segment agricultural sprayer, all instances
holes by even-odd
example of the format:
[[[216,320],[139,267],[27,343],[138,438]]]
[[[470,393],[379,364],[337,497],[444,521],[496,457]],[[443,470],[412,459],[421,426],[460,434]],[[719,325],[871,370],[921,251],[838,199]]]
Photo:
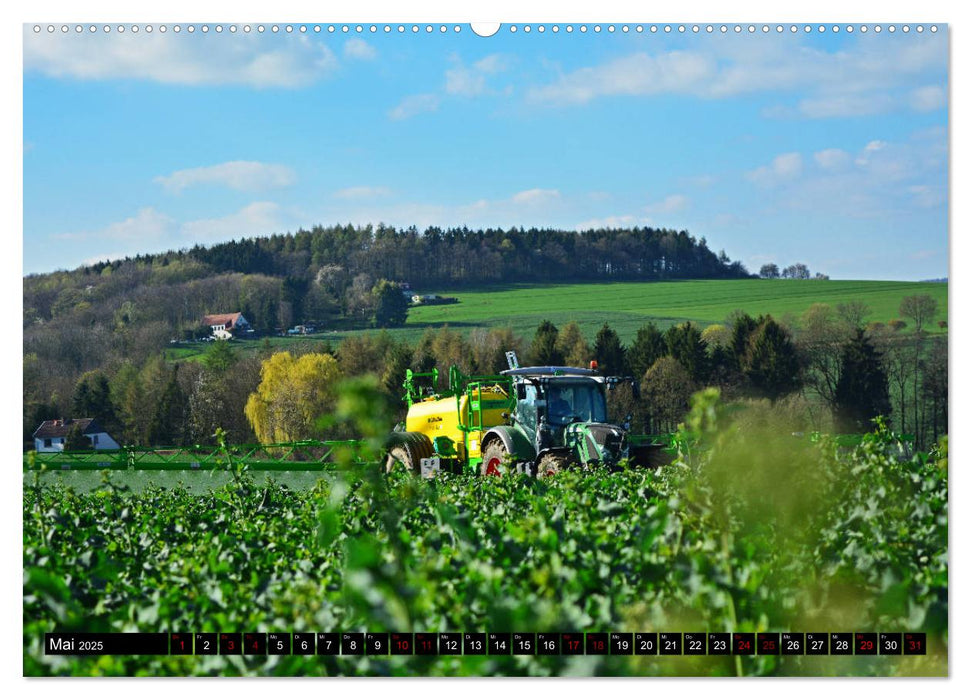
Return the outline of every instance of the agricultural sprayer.
[[[519,367],[515,353],[508,352],[509,368],[497,375],[464,375],[454,366],[450,368],[447,389],[438,391],[438,371],[423,373],[407,371],[404,383],[407,418],[390,437],[386,469],[403,468],[426,475],[439,471],[497,476],[508,470],[544,477],[573,466],[657,466],[664,446],[647,437],[629,434],[629,418],[623,426],[607,422],[607,392],[627,383],[637,392],[637,385],[631,377],[603,376],[595,367]]]

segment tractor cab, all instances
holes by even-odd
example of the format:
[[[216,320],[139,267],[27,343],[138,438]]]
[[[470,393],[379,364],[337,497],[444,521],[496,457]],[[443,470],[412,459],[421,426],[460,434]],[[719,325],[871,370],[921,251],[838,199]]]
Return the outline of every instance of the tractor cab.
[[[561,435],[565,427],[576,422],[605,422],[607,416],[604,378],[582,369],[565,367],[526,367],[506,371],[501,374],[512,377],[516,395],[515,423],[536,443],[538,435],[546,433]]]

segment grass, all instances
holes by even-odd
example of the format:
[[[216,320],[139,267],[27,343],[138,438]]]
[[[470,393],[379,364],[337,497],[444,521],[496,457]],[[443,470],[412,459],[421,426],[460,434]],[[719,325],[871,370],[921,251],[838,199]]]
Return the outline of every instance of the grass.
[[[550,320],[559,326],[576,320],[590,341],[605,321],[618,332],[623,342],[630,343],[640,327],[650,320],[663,328],[688,320],[704,326],[723,322],[736,309],[753,315],[770,314],[779,319],[790,317],[795,320],[815,302],[835,305],[849,301],[863,301],[872,311],[866,320],[886,322],[897,317],[900,303],[905,296],[929,294],[938,302],[938,315],[926,328],[932,333],[942,333],[936,321],[947,319],[948,284],[938,283],[883,281],[749,280],[690,280],[670,282],[634,282],[536,285],[524,284],[464,290],[433,290],[436,294],[458,297],[458,304],[412,307],[405,327],[388,331],[394,338],[414,344],[427,329],[447,325],[464,333],[478,327],[509,327],[528,340],[542,320]],[[346,336],[374,331],[334,330],[301,337],[273,337],[268,340],[274,351],[295,348],[307,343],[329,342],[335,346]],[[168,349],[167,360],[196,360],[207,347],[204,342]],[[258,352],[264,340],[235,341],[244,353]]]
[[[930,332],[940,332],[935,321],[947,318],[947,284],[883,281],[747,280],[701,280],[675,282],[554,285],[517,285],[497,290],[484,289],[461,292],[443,290],[439,293],[459,297],[460,303],[453,305],[417,307],[409,315],[409,325],[499,326],[507,325],[530,336],[540,322],[546,318],[559,325],[575,319],[589,337],[606,321],[618,332],[626,343],[632,340],[638,328],[650,319],[664,327],[688,320],[704,325],[723,322],[732,312],[739,309],[754,315],[768,313],[779,319],[788,315],[797,317],[814,303],[827,303],[834,306],[841,302],[860,300],[872,309],[867,320],[886,322],[898,316],[899,304],[906,295],[929,294],[938,301],[938,316],[929,327]]]

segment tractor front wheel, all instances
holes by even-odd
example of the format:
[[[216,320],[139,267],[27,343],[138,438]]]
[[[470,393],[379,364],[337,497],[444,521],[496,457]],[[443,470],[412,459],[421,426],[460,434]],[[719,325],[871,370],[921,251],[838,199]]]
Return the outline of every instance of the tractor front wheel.
[[[536,466],[536,474],[537,478],[544,478],[552,476],[566,469],[569,463],[568,459],[564,456],[551,453],[547,453],[541,457]]]
[[[483,476],[501,476],[505,469],[504,465],[508,458],[509,454],[501,440],[493,440],[486,445],[482,453],[482,459],[480,471]]]

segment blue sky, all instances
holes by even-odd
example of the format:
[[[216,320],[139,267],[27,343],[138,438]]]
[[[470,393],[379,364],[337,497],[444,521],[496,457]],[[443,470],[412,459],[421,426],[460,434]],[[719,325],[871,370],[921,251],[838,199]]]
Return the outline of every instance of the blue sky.
[[[110,33],[34,33],[30,24],[24,30],[24,272],[41,272],[104,259],[340,222],[430,225],[585,227],[647,225],[687,230],[756,270],[763,262],[802,262],[835,278],[922,279],[948,275],[948,31],[859,33],[776,32],[676,33],[581,31],[509,31],[508,24],[493,38],[476,37],[465,24],[460,33],[361,33],[262,33]]]

